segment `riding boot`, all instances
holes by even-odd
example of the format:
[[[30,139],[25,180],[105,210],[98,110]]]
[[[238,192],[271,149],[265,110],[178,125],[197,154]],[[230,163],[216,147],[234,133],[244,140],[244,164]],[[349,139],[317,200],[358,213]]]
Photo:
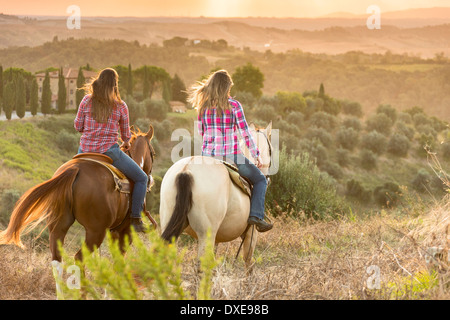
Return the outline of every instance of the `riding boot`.
[[[250,216],[248,220],[248,224],[251,225],[255,225],[258,231],[261,232],[265,232],[270,230],[273,228],[273,224],[268,223],[265,221],[256,217],[252,216]]]
[[[146,230],[143,223],[141,218],[133,218],[132,216],[131,221],[131,225],[133,229],[134,227],[135,232],[140,232],[145,233],[146,231]]]

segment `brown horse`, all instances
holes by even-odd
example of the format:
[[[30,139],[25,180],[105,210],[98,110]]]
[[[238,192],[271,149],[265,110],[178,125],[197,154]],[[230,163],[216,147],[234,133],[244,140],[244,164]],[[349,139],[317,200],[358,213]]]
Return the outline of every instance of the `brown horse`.
[[[113,238],[119,240],[119,245],[123,248],[126,235],[130,235],[129,202],[129,194],[117,192],[113,177],[110,171],[102,165],[96,162],[79,159],[72,159],[61,166],[51,179],[36,186],[27,191],[17,202],[6,230],[0,233],[0,244],[15,244],[23,248],[20,236],[36,227],[42,221],[47,219],[46,225],[49,229],[49,244],[52,255],[52,259],[61,262],[61,256],[58,249],[58,240],[62,245],[68,230],[76,219],[86,230],[85,242],[88,249],[92,251],[95,247],[99,247],[103,241],[108,229],[111,231]],[[153,137],[153,129],[151,125],[147,133],[136,132],[132,131],[131,146],[128,155],[139,164],[152,181],[150,174],[152,169],[154,152],[150,142]],[[81,261],[82,258],[80,249],[75,257]],[[148,217],[154,222],[146,211]]]

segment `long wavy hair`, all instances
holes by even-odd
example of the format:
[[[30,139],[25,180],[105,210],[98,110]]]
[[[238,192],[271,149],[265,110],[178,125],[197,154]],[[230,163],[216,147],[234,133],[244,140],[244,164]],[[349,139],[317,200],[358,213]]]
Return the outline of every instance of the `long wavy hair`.
[[[233,83],[232,78],[226,70],[218,70],[210,75],[208,78],[192,86],[189,91],[188,101],[196,108],[199,114],[203,114],[206,109],[211,109],[215,108],[216,114],[223,115],[224,110],[229,110],[230,106],[228,100]]]
[[[123,103],[120,96],[118,83],[119,81],[119,75],[113,68],[106,68],[101,71],[97,77],[93,79],[90,83],[86,84],[83,88],[87,94],[91,94],[92,106],[91,115],[94,120],[101,123],[106,123],[113,109],[118,103]]]

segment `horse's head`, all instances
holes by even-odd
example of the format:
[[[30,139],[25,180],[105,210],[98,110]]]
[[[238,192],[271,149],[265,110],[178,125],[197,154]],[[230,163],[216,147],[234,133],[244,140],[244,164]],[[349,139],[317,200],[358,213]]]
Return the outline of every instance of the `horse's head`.
[[[260,152],[261,159],[262,163],[262,167],[260,169],[264,175],[268,176],[269,172],[269,169],[271,165],[272,157],[272,146],[270,141],[271,137],[272,129],[272,122],[270,122],[266,128],[256,128],[254,124],[249,125],[250,132]]]
[[[130,148],[128,152],[129,156],[136,162],[147,175],[151,175],[155,153],[151,143],[154,133],[154,128],[150,125],[149,129],[146,133],[142,132],[138,129],[136,131],[132,126],[132,136],[130,140]]]

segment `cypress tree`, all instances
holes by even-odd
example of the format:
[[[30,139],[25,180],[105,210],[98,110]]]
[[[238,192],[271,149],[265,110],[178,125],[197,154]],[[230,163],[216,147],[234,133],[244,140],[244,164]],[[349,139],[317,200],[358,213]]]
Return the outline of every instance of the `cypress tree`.
[[[50,113],[51,109],[51,100],[52,94],[50,84],[50,80],[49,73],[47,70],[46,73],[43,83],[42,93],[41,102],[41,112],[45,115]]]
[[[319,97],[322,98],[325,96],[324,86],[322,82],[320,85],[319,92]]]
[[[1,114],[3,102],[3,89],[4,91],[3,84],[3,68],[0,64],[0,114]]]
[[[169,79],[165,81],[164,80],[162,96],[164,101],[166,101],[168,104],[172,99],[171,85],[170,82],[171,80]]]
[[[67,95],[66,91],[65,78],[63,73],[63,69],[61,66],[59,74],[58,89],[58,96],[57,103],[58,113],[62,114],[63,113],[65,112]]]
[[[143,99],[145,99],[149,97],[150,89],[150,85],[149,74],[147,66],[144,66],[144,72],[143,89]]]
[[[85,93],[83,89],[81,89],[84,85],[86,81],[84,76],[82,68],[80,66],[77,79],[76,102],[76,106],[78,110],[79,105],[81,102],[83,98]]]
[[[35,116],[37,113],[39,100],[38,102],[38,84],[36,79],[35,77],[32,81],[30,99],[30,110],[32,115]]]
[[[16,91],[15,96],[15,101],[16,113],[19,118],[23,118],[25,115],[26,95],[24,79],[23,79],[22,75],[20,75],[16,78],[15,83],[16,83],[15,87]]]
[[[128,69],[128,73],[127,90],[127,94],[131,96],[133,95],[133,82],[132,71],[131,64],[129,64]]]
[[[178,101],[180,101],[186,103],[187,99],[186,87],[184,83],[181,79],[177,74],[175,74],[173,79],[172,80],[172,85],[171,89],[173,98],[173,100]]]
[[[13,82],[7,82],[4,89],[4,99],[3,108],[7,119],[10,120],[11,118],[13,108],[12,107],[14,103],[14,91],[15,91]]]
[[[0,102],[3,98],[3,68],[0,64]]]

